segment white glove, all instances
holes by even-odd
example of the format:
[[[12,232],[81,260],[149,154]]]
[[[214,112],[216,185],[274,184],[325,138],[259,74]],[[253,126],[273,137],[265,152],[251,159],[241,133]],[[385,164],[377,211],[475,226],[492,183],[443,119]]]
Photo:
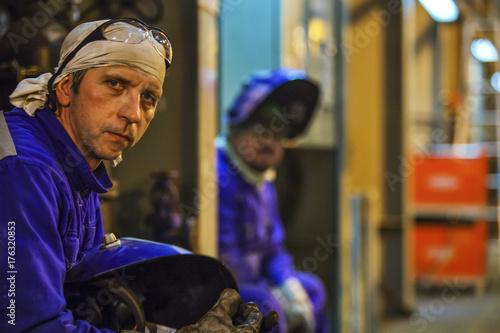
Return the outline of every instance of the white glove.
[[[288,278],[285,282],[275,288],[272,289],[274,296],[278,299],[284,310],[289,331],[293,331],[295,330],[306,333],[310,333],[314,332],[316,324],[315,322],[313,308],[312,304],[307,293],[297,278]]]

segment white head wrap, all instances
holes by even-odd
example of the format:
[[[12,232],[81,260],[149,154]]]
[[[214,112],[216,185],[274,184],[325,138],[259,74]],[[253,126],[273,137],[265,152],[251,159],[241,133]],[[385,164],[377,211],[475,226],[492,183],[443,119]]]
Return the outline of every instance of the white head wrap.
[[[54,81],[53,88],[68,74],[85,69],[115,65],[125,65],[139,69],[154,76],[163,84],[166,69],[164,57],[160,55],[153,45],[151,40],[146,39],[136,44],[102,40],[90,42],[81,48]],[[52,73],[45,73],[36,78],[29,78],[21,81],[10,96],[10,102],[15,106],[22,108],[33,117],[37,109],[41,109],[46,105],[48,90],[47,85]],[[101,20],[81,24],[72,30],[66,37],[61,47],[59,67],[66,58],[88,35],[107,20]],[[127,24],[116,24],[116,29],[127,29]],[[157,43],[159,50],[163,49],[161,45]]]

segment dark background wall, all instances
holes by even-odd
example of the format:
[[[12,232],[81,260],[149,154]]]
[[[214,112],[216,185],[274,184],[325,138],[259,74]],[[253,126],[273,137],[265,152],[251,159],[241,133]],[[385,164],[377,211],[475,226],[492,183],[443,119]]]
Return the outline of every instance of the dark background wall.
[[[145,226],[145,217],[152,209],[147,196],[153,184],[152,173],[161,169],[178,170],[180,175],[176,182],[180,190],[182,202],[192,207],[194,192],[197,182],[197,82],[198,41],[197,34],[198,5],[196,0],[152,0],[144,1],[112,0],[108,1],[90,0],[84,1],[79,5],[72,5],[70,1],[48,0],[1,0],[0,5],[0,56],[0,109],[11,109],[8,98],[18,81],[26,77],[34,77],[53,70],[57,65],[61,43],[67,32],[81,22],[120,17],[134,17],[166,31],[172,41],[174,52],[172,67],[168,70],[164,86],[164,93],[150,127],[140,142],[123,156],[125,160],[115,168],[108,168],[115,185],[115,195],[103,196],[103,209],[106,231],[113,231],[119,236],[152,237],[151,230]]]

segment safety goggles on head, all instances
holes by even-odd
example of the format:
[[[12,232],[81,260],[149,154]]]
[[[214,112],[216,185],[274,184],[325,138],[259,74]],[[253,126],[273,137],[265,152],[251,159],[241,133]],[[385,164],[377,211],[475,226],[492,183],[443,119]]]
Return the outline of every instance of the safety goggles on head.
[[[83,47],[93,41],[103,40],[133,44],[138,44],[147,39],[151,42],[156,51],[165,59],[166,69],[170,68],[172,57],[172,48],[171,43],[167,35],[159,28],[149,26],[140,20],[132,18],[119,18],[107,21],[98,27],[87,36],[66,58],[56,72],[51,78],[48,83],[49,92],[52,96],[52,86],[56,77],[61,74],[63,70],[67,65]]]

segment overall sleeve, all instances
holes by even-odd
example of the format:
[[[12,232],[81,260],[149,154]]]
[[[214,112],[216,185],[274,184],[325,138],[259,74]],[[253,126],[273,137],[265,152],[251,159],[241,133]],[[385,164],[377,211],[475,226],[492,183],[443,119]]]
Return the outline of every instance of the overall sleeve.
[[[263,267],[264,275],[275,285],[279,285],[285,281],[288,278],[295,276],[295,270],[293,266],[293,258],[287,251],[284,245],[285,231],[279,212],[279,205],[275,188],[273,184],[269,184],[268,188],[266,189],[272,225],[271,241],[263,257]]]
[[[86,322],[74,320],[71,312],[67,310],[63,293],[63,286],[66,270],[66,265],[61,238],[65,233],[68,221],[69,209],[67,194],[60,190],[64,183],[63,177],[49,169],[34,165],[15,163],[3,163],[0,168],[0,247],[3,252],[1,267],[0,324],[0,332],[79,332],[83,333],[92,332],[112,332],[108,330],[98,330]]]
[[[230,268],[237,281],[245,276],[245,262],[243,252],[239,244],[241,237],[239,234],[238,221],[239,217],[237,200],[233,189],[232,189],[230,184],[225,184],[225,186],[219,186],[219,229],[218,233],[219,237],[219,256]]]

